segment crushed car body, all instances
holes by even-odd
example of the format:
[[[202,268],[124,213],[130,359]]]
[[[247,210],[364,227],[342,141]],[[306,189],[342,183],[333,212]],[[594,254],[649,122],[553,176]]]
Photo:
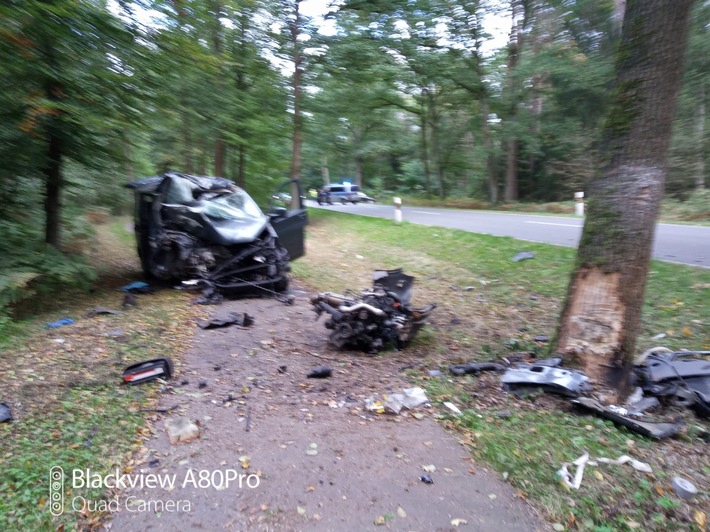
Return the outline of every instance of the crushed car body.
[[[169,172],[163,175],[147,178],[129,183],[127,187],[133,189],[136,197],[135,228],[139,255],[144,273],[151,278],[174,281],[200,280],[197,285],[212,296],[237,297],[260,290],[280,292],[287,288],[290,261],[303,254],[303,230],[307,220],[300,193],[296,195],[298,202],[290,211],[286,207],[274,208],[267,217],[247,193],[231,181],[223,178]]]
[[[359,295],[344,295],[327,292],[318,294],[310,300],[318,317],[325,312],[329,317],[325,324],[326,328],[332,330],[328,342],[332,347],[340,349],[347,346],[374,354],[391,342],[399,349],[405,347],[415,336],[417,332],[426,322],[429,315],[436,305],[431,304],[419,309],[413,308],[410,304],[414,277],[404,274],[400,268],[396,270],[375,270],[373,288],[365,290]]]

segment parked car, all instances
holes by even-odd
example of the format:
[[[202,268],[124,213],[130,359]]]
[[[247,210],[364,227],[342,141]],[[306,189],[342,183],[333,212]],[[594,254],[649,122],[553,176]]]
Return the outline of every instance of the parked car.
[[[144,273],[149,277],[164,280],[198,280],[200,284],[226,297],[238,297],[244,294],[261,290],[282,291],[287,288],[290,261],[304,255],[304,236],[307,214],[302,202],[298,181],[287,181],[274,195],[280,205],[272,204],[269,214],[265,215],[247,192],[228,180],[220,177],[198,176],[173,172],[162,175],[143,179],[126,184],[135,191],[135,231],[139,255]]]
[[[318,191],[317,200],[319,205],[327,204],[332,205],[335,201],[342,204],[368,202],[375,202],[375,199],[366,195],[357,185],[352,185],[348,183],[332,184],[321,187]]]

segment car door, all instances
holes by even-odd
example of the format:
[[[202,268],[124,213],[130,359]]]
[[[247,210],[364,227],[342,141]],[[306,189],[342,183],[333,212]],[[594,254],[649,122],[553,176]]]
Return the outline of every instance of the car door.
[[[300,180],[288,180],[278,187],[272,196],[269,212],[271,223],[279,238],[281,245],[287,249],[291,260],[295,260],[305,254],[305,227],[308,221],[306,208],[303,199],[303,194]]]

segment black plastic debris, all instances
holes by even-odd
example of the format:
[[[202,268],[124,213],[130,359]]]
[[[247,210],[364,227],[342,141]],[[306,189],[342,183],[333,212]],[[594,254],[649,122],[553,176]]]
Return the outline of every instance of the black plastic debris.
[[[199,321],[198,324],[202,329],[207,329],[222,328],[234,325],[237,325],[243,327],[250,327],[254,322],[254,318],[246,313],[238,313],[232,312],[225,318],[216,318],[208,321],[204,320]]]
[[[96,307],[92,309],[85,314],[85,318],[90,318],[94,317],[98,315],[116,315],[121,314],[121,311],[114,310],[108,309],[101,307]]]
[[[490,371],[503,372],[507,369],[500,364],[494,363],[466,363],[468,364],[453,365],[449,366],[449,371],[454,375],[459,375],[471,374],[478,375],[484,371]]]
[[[399,349],[405,347],[415,336],[417,332],[426,322],[436,305],[432,304],[422,308],[415,308],[410,305],[414,277],[404,274],[400,268],[395,270],[375,270],[373,277],[373,288],[365,290],[359,295],[343,295],[326,292],[314,296],[311,301],[318,316],[324,313],[329,316],[324,326],[331,331],[328,342],[334,348],[341,349],[347,346],[374,354],[391,342]]]
[[[616,424],[624,426],[633,431],[643,436],[656,439],[662,439],[672,436],[678,432],[683,425],[682,421],[679,420],[671,423],[665,422],[658,423],[644,422],[620,414],[608,406],[603,405],[594,399],[585,397],[572,400],[573,404],[587,410],[592,412],[598,416],[612,421]]]
[[[521,251],[516,254],[511,260],[513,262],[519,262],[525,260],[533,259],[536,255],[532,252],[526,251]]]
[[[679,352],[653,352],[645,358],[645,363],[636,367],[634,371],[639,385],[646,394],[658,397],[673,404],[694,409],[699,417],[710,417],[710,361],[702,358],[686,358],[700,355],[709,356],[710,352],[706,351],[683,351]]]
[[[323,366],[315,368],[308,373],[307,378],[328,378],[332,376],[332,369],[328,366]]]
[[[419,480],[425,483],[426,484],[433,484],[434,482],[430,474],[429,473],[425,473],[419,477]]]
[[[3,402],[4,403],[0,403],[0,423],[12,421],[14,419],[11,411],[9,405]]]
[[[173,364],[170,358],[166,357],[162,357],[131,365],[125,369],[122,377],[124,382],[130,384],[142,384],[159,378],[168,379],[173,375]]]

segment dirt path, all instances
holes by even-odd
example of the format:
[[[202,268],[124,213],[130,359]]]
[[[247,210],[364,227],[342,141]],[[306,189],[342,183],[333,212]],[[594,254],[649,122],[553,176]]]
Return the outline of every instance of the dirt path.
[[[357,353],[328,351],[325,327],[315,319],[306,291],[294,289],[295,303],[290,306],[271,299],[232,300],[214,308],[214,315],[221,318],[232,312],[246,312],[255,318],[252,326],[197,331],[193,346],[161,398],[161,407],[180,406],[177,410],[154,416],[153,435],[137,460],[134,477],[176,478],[174,489],[148,488],[126,490],[106,528],[123,531],[196,530],[400,530],[415,531],[453,530],[506,531],[546,530],[549,526],[534,515],[513,489],[481,464],[470,461],[470,454],[431,418],[437,409],[421,407],[415,411],[424,416],[373,414],[364,409],[364,400],[374,394],[393,393],[410,386],[399,369],[413,361],[407,350],[370,358]],[[166,419],[185,417],[200,423],[200,439],[171,446],[163,424]],[[309,370],[326,364],[334,369],[329,379],[306,379]],[[422,482],[423,466],[434,465],[433,484]],[[229,486],[222,480],[230,476]]]

